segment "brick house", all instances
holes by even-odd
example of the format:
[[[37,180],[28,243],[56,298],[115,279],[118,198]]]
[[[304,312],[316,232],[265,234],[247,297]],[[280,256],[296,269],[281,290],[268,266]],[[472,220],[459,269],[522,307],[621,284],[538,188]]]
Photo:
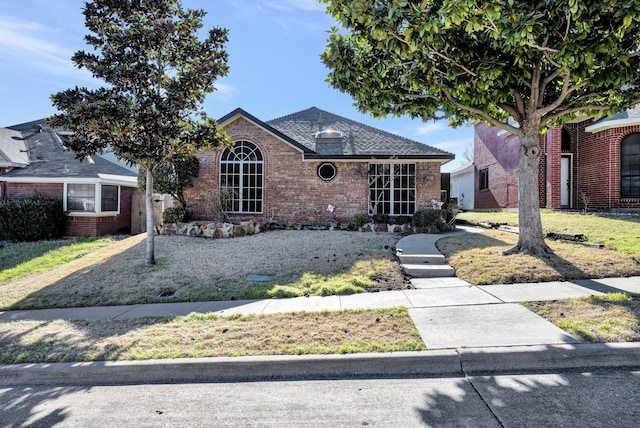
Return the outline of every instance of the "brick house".
[[[27,197],[37,193],[50,197],[62,199],[64,208],[68,213],[66,230],[65,234],[69,236],[96,236],[112,233],[129,231],[131,226],[131,206],[132,196],[137,190],[137,172],[125,168],[98,155],[79,161],[73,152],[64,147],[65,132],[52,130],[45,121],[41,120],[0,129],[0,199]]]
[[[205,151],[199,153],[200,173],[193,186],[184,193],[196,218],[206,219],[212,216],[212,206],[222,197],[221,207],[234,219],[272,219],[276,221],[318,223],[330,220],[349,221],[356,212],[388,214],[392,217],[412,215],[416,210],[433,206],[431,200],[440,201],[441,180],[440,166],[454,158],[453,154],[313,107],[299,112],[264,122],[239,108],[222,117],[218,122],[235,142],[235,147],[221,152]]]
[[[560,127],[555,127],[539,137],[542,151],[539,170],[539,193],[540,207],[554,209],[640,210],[640,108],[637,107],[616,115],[598,120],[581,118]],[[475,209],[509,209],[518,207],[518,182],[517,175],[519,142],[517,138],[501,130],[477,123],[474,132],[475,194]]]

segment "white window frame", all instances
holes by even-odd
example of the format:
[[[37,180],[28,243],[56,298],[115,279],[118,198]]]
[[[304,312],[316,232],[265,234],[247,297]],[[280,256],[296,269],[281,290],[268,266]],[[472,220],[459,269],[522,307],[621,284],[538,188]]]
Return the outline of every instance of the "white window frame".
[[[238,210],[234,210],[233,206],[226,212],[238,214],[264,214],[265,199],[264,195],[265,191],[265,168],[264,156],[258,145],[248,140],[240,140],[235,143],[234,149],[226,148],[220,156],[219,181],[221,190],[225,190],[223,187],[223,179],[234,176],[238,177],[237,193],[232,189],[233,194],[229,196],[232,205],[238,203]],[[257,176],[258,173],[247,172],[247,168],[260,166],[260,182],[253,187],[245,183],[245,178],[251,175]],[[252,150],[249,155],[256,154],[256,159],[246,159],[247,153],[240,153],[233,159],[229,159],[233,150],[240,148],[242,150],[247,143],[247,147],[252,146]],[[260,210],[244,210],[243,205],[251,201],[255,203],[260,202]],[[244,198],[244,190],[260,191],[260,198]],[[238,173],[228,170],[228,165],[237,165],[239,169]],[[226,172],[223,172],[223,165],[226,165]]]
[[[104,183],[76,182],[69,183],[65,182],[63,186],[63,209],[73,216],[114,216],[120,214],[121,194],[121,186],[116,184]],[[68,208],[68,197],[69,185],[94,185],[94,211],[69,211]],[[117,211],[102,211],[102,185],[117,187]]]
[[[414,163],[370,163],[368,169],[369,214],[387,214],[391,216],[413,215],[417,207],[417,165]],[[377,174],[375,181],[372,181],[371,169],[374,165],[377,168],[388,166],[389,172],[389,180],[383,183],[379,187],[377,181],[380,174]],[[399,176],[403,176],[408,177],[407,181],[412,182],[413,186],[408,183],[404,188],[401,184],[396,182],[396,167],[401,167],[406,166],[407,170],[413,168],[413,179],[410,181],[411,173],[403,174],[400,172]],[[388,192],[390,198],[376,201],[372,200],[372,194],[378,192]],[[400,195],[413,195],[413,199],[402,200],[396,200],[396,192]],[[380,203],[389,204],[389,212],[379,210],[376,205]],[[396,213],[396,204],[400,204],[404,209]],[[409,208],[413,205],[413,209]]]

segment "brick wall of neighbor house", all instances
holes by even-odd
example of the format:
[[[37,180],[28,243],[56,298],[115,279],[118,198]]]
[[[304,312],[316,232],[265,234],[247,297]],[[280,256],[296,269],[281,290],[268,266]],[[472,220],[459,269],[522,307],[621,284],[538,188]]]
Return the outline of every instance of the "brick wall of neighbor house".
[[[483,123],[475,124],[474,141],[475,188],[475,209],[502,209],[518,207],[518,181],[517,176],[519,144],[517,138],[511,136],[507,137],[497,136],[501,129],[490,127]],[[482,169],[488,169],[489,185],[488,190],[479,190],[479,174]]]
[[[315,222],[325,222],[332,218],[342,221],[349,221],[356,212],[367,211],[368,199],[368,162],[333,162],[337,169],[337,176],[332,181],[322,181],[317,174],[317,167],[323,162],[303,162],[303,155],[299,150],[291,146],[243,118],[240,118],[224,127],[227,134],[235,141],[245,140],[256,144],[262,152],[264,160],[264,205],[262,214],[230,214],[234,218],[249,218],[272,219],[276,221]],[[213,214],[210,209],[210,201],[219,185],[219,163],[220,153],[208,151],[199,154],[200,166],[200,175],[194,181],[194,186],[185,192],[185,198],[191,204],[194,216],[201,219],[212,218]],[[439,163],[418,163],[416,170],[418,192],[417,196],[420,207],[426,207],[432,199],[440,200],[440,182]],[[336,208],[333,213],[327,211],[328,204]]]
[[[91,216],[68,216],[65,235],[70,236],[97,236],[119,232],[129,233],[131,222],[131,202],[133,193],[137,191],[135,188],[121,187],[121,210],[119,215],[99,217]],[[28,197],[38,193],[51,198],[63,198],[63,183],[6,183],[7,198],[17,198]]]
[[[549,131],[542,135],[544,141],[545,151],[545,166],[546,170],[544,174],[545,180],[545,186],[546,194],[544,199],[546,208],[557,209],[561,209],[561,196],[560,192],[561,182],[561,144],[562,128],[558,127],[552,127]]]
[[[61,199],[63,195],[63,183],[10,183],[6,183],[6,198],[23,198],[32,196],[35,194],[40,194],[47,197]]]
[[[640,132],[640,125],[610,129],[596,133],[585,132],[583,125],[578,131],[578,154],[580,165],[580,173],[579,193],[585,195],[589,202],[588,209],[617,209],[640,208],[640,199],[620,199],[620,145],[623,138],[630,133]],[[580,207],[584,207],[584,201],[581,201]],[[585,123],[586,127],[591,123]]]

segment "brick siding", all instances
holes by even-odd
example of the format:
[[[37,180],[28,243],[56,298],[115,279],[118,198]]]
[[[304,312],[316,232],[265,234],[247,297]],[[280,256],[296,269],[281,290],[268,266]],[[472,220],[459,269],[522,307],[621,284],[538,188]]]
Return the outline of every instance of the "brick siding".
[[[475,125],[474,141],[475,187],[475,209],[505,209],[518,207],[518,180],[517,176],[519,140],[512,136],[506,137],[498,135],[500,129],[482,124]],[[479,190],[479,174],[482,169],[487,169],[489,186],[487,190]]]
[[[337,169],[337,176],[332,181],[324,181],[317,176],[317,168],[323,162],[304,162],[302,152],[242,117],[225,126],[225,131],[235,141],[248,141],[256,145],[262,152],[264,161],[264,179],[263,212],[259,214],[232,214],[232,217],[251,219],[272,219],[277,221],[300,222],[324,222],[332,218],[342,221],[350,220],[356,212],[367,212],[369,191],[368,182],[368,162],[333,162]],[[200,166],[200,175],[194,181],[194,187],[185,191],[185,198],[192,208],[194,216],[201,219],[211,218],[210,201],[219,185],[219,172],[220,152],[204,151],[199,154]],[[416,164],[416,178],[418,208],[428,207],[432,199],[440,200],[440,162],[421,162]],[[327,211],[327,205],[332,205],[336,208],[333,213]]]
[[[584,127],[580,128],[578,148],[578,154],[581,164],[580,173],[579,191],[589,199],[589,209],[617,209],[640,208],[640,199],[620,199],[620,146],[624,137],[632,133],[640,132],[640,125],[610,129],[595,133],[584,132]],[[582,200],[580,206],[583,207]]]
[[[540,136],[540,144],[542,151],[539,174],[539,186],[540,206],[553,209],[570,208],[583,209],[587,200],[589,209],[640,209],[640,199],[620,199],[620,144],[625,136],[634,132],[640,132],[640,126],[630,126],[606,130],[598,133],[585,133],[585,128],[593,123],[590,119],[576,124],[566,124],[561,127],[553,128]],[[517,199],[517,178],[518,138],[497,136],[499,129],[491,128],[484,124],[477,124],[474,130],[474,151],[476,176],[475,209],[517,208],[518,204]],[[571,188],[569,206],[563,207],[561,203],[561,160],[563,156],[571,157]],[[489,190],[479,191],[479,171],[485,168],[489,170]],[[562,149],[562,128],[570,135],[570,146]]]
[[[120,232],[128,233],[131,226],[131,209],[132,195],[138,190],[128,187],[121,187],[120,202],[120,214],[96,217],[97,216],[68,216],[65,235],[70,236],[98,236]],[[6,188],[7,198],[19,198],[28,197],[38,193],[51,198],[63,198],[63,183],[6,183]]]

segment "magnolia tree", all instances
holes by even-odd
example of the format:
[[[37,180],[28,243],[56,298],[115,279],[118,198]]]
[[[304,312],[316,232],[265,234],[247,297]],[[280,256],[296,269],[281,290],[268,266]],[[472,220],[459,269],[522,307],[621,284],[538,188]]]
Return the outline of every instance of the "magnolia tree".
[[[328,81],[334,87],[353,96],[358,109],[378,117],[389,115],[404,115],[425,120],[447,117],[453,127],[471,120],[482,121],[507,131],[519,138],[519,214],[520,234],[517,245],[501,253],[547,254],[551,252],[544,240],[538,198],[538,168],[541,155],[539,135],[550,127],[560,125],[581,115],[603,115],[621,110],[640,101],[640,51],[640,9],[636,0],[579,1],[575,0],[422,0],[321,0],[343,28],[334,28],[322,59],[330,71]]]
[[[153,181],[152,173],[156,167],[187,157],[198,150],[227,144],[228,138],[218,128],[215,121],[207,117],[201,108],[207,94],[213,92],[216,79],[227,74],[227,53],[224,46],[227,41],[227,29],[217,28],[210,29],[202,41],[197,34],[203,26],[204,10],[184,10],[179,0],[96,0],[84,4],[85,22],[90,34],[85,37],[86,42],[93,47],[93,52],[78,51],[71,59],[77,67],[88,69],[95,78],[103,80],[107,85],[95,90],[77,87],[52,95],[53,104],[60,112],[49,119],[52,126],[73,130],[75,134],[65,142],[80,159],[102,151],[109,145],[117,157],[144,170],[146,174],[146,214],[147,233],[146,266],[155,264],[152,197]]]

